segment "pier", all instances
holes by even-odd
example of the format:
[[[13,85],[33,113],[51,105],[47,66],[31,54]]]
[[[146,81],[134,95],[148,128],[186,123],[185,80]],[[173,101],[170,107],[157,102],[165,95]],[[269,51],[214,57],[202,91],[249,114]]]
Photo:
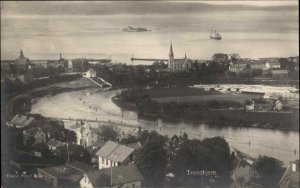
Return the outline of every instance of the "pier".
[[[133,55],[133,53],[131,59],[132,63],[134,61],[150,61],[155,62],[153,61],[158,61],[165,62],[163,61],[167,62],[168,60],[169,59],[155,58],[135,58]]]

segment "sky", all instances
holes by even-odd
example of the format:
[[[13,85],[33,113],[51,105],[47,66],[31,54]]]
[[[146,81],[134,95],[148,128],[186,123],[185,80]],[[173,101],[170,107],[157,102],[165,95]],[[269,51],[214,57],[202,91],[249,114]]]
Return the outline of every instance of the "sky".
[[[298,9],[298,1],[284,0],[286,1],[156,1],[152,2],[148,1],[119,1],[115,2],[109,1],[74,1],[70,2],[66,1],[49,1],[44,2],[40,1],[30,2],[4,2],[1,14],[4,15],[101,15],[124,14],[158,14],[181,13],[190,13],[202,11],[242,10],[261,10],[265,11],[272,10],[283,10]]]

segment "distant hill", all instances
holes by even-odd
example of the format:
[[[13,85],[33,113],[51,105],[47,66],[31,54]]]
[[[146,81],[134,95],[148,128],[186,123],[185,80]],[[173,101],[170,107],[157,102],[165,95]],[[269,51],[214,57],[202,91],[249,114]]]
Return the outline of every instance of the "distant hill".
[[[188,14],[193,13],[197,13],[207,11],[220,11],[227,10],[225,11],[248,10],[253,10],[274,11],[278,10],[283,11],[297,11],[299,7],[295,6],[263,6],[237,5],[217,5],[195,2],[172,2],[162,1],[146,2],[136,1],[124,2],[120,1],[114,2],[99,2],[95,1],[83,2],[78,2],[71,2],[5,2],[4,4],[3,13],[19,15],[88,15],[101,15],[124,14],[169,14],[184,13]]]

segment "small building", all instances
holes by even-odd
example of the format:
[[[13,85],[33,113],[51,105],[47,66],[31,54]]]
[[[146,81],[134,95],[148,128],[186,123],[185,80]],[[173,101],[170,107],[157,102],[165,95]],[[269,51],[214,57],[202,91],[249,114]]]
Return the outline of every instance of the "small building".
[[[241,60],[241,56],[240,58],[239,54],[228,54],[228,60],[232,61]]]
[[[50,139],[47,143],[48,146],[51,151],[55,151],[57,148],[62,147],[66,145],[67,144],[58,140],[52,139]]]
[[[284,69],[280,69],[276,70],[272,70],[272,74],[273,78],[284,78],[288,77],[288,71]]]
[[[229,66],[229,70],[230,72],[234,72],[238,74],[239,73],[245,69],[248,63],[240,62],[238,63],[230,64]]]
[[[46,182],[50,185],[54,187],[79,187],[79,183],[82,178],[84,173],[83,171],[68,165],[62,165],[58,166],[54,166],[43,168],[37,168],[38,174],[40,176],[42,180]]]
[[[141,188],[143,179],[144,179],[142,175],[135,165],[131,163],[131,164],[109,168],[93,171],[87,171],[84,175],[82,179],[80,181],[80,187],[84,188],[84,187],[88,188],[109,187],[113,187],[118,188],[116,187],[133,188]]]
[[[283,105],[281,101],[279,100],[278,99],[275,103],[275,110],[281,111],[283,107]]]
[[[14,116],[11,121],[7,122],[8,127],[9,126],[13,126],[17,128],[24,128],[28,126],[34,122],[34,118],[32,117],[26,116],[19,114],[18,114]]]
[[[228,55],[227,54],[217,53],[212,56],[212,61],[218,63],[227,63],[228,61]]]
[[[108,168],[122,165],[127,164],[133,160],[133,158],[132,154],[134,151],[134,149],[124,145],[121,145],[117,143],[110,141],[109,141],[105,143],[105,145],[95,154],[100,158],[98,159],[99,163],[99,169]]]
[[[40,129],[42,128],[35,129],[37,128],[29,128],[31,129],[27,129],[23,130],[22,134],[23,138],[23,143],[24,145],[28,145],[37,144],[46,143],[46,134]]]
[[[38,128],[36,132],[35,132],[33,136],[34,136],[35,144],[42,143],[46,143],[46,135],[42,130],[41,128]]]
[[[91,78],[95,78],[96,76],[96,71],[92,69],[88,70],[86,73],[86,77]]]
[[[86,147],[92,146],[96,143],[98,139],[100,139],[101,132],[99,128],[91,128],[91,127],[89,123],[84,123],[79,127],[77,126],[80,124],[76,123],[77,125],[75,126],[79,128],[73,129],[77,136],[77,144]]]

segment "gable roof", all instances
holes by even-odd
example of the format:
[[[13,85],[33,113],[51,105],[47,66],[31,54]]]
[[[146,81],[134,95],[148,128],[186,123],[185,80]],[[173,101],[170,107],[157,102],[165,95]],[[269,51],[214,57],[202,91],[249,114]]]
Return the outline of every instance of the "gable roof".
[[[104,146],[95,154],[98,156],[100,156],[106,158],[115,162],[123,162],[134,150],[135,149],[122,145],[121,145],[111,141],[107,141]]]
[[[10,122],[11,124],[15,124],[20,125],[24,127],[29,125],[34,119],[33,117],[29,117],[22,115],[15,115]]]
[[[88,177],[94,187],[109,187],[112,185],[122,185],[122,184],[134,182],[138,181],[142,181],[144,179],[137,167],[132,163],[129,164],[124,166],[120,166],[93,171],[88,171],[87,174]]]

